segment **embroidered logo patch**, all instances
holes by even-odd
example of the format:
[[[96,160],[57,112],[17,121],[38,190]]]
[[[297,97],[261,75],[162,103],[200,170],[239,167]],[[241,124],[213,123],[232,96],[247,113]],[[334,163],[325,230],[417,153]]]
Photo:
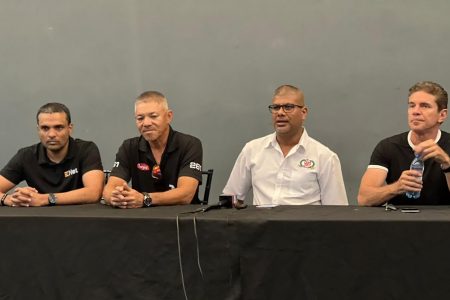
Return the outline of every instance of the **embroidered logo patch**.
[[[66,178],[73,175],[78,173],[78,172],[77,168],[75,168],[64,172],[64,177],[66,177]]]
[[[307,159],[302,159],[299,164],[300,167],[308,168],[309,169],[313,169],[315,166],[315,162],[313,160]]]
[[[142,171],[149,171],[150,169],[150,167],[145,163],[138,163],[137,166],[138,169]]]

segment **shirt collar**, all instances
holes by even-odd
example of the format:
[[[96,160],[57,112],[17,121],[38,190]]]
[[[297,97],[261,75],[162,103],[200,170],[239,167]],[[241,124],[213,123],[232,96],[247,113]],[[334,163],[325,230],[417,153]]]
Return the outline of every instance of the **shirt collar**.
[[[307,133],[306,128],[303,127],[303,132],[300,139],[298,144],[294,146],[295,150],[296,151],[297,151],[301,148],[305,149],[310,139],[308,134]],[[275,132],[271,135],[270,139],[268,139],[265,145],[264,144],[265,148],[271,147],[276,148],[280,148],[278,143],[276,139],[276,132]]]
[[[42,143],[39,143],[37,147],[36,148],[36,154],[38,158],[38,164],[42,165],[44,164],[48,164],[52,165],[57,164],[48,159],[47,153],[47,149],[44,147]],[[66,156],[64,158],[59,164],[63,163],[67,160],[74,158],[75,153],[75,149],[74,140],[72,137],[69,137],[69,143],[68,152]]]
[[[175,133],[171,126],[169,126],[169,134],[165,152],[172,152],[176,150],[178,148],[178,144],[174,138],[174,133]],[[142,152],[147,152],[151,151],[151,148],[149,143],[144,139],[142,135],[141,136],[139,142],[139,150]]]
[[[407,140],[410,147],[414,150],[415,145],[412,143],[411,139],[412,131],[409,131],[407,136]],[[439,129],[436,137],[434,142],[437,144],[441,137],[441,130]]]

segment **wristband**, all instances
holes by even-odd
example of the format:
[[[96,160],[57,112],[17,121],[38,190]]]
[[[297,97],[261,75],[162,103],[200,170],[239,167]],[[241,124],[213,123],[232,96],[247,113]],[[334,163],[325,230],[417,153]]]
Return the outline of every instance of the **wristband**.
[[[1,204],[1,206],[7,206],[5,204],[5,200],[8,195],[9,194],[5,193],[4,194],[1,198],[0,200]]]

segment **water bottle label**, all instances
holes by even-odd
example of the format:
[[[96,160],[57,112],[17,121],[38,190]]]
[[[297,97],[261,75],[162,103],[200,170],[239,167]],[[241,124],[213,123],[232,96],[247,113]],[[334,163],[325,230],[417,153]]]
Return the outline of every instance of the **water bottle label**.
[[[424,168],[424,163],[422,159],[417,155],[416,156],[410,166],[410,170],[418,171],[421,174],[423,174]],[[410,198],[416,199],[420,197],[420,191],[418,192],[407,192],[406,195],[409,199]],[[418,178],[421,182],[422,180],[422,176]]]

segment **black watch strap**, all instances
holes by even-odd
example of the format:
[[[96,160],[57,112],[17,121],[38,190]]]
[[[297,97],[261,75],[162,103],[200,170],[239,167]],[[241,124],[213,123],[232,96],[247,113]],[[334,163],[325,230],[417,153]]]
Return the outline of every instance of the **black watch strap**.
[[[8,195],[7,193],[3,193],[5,194],[1,197],[0,202],[1,202],[1,206],[6,206],[5,202],[6,198]]]

